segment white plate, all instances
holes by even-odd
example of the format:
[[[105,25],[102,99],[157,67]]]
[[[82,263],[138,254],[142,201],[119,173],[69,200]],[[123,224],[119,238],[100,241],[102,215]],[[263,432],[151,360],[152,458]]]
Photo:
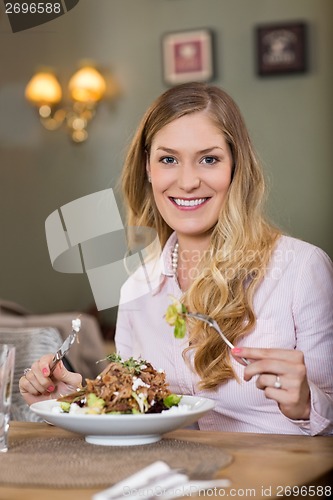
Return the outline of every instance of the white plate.
[[[194,396],[182,396],[181,404],[190,406],[191,408],[177,412],[169,411],[157,414],[109,415],[74,414],[62,413],[56,413],[53,409],[61,404],[55,400],[42,401],[30,405],[30,409],[49,423],[67,430],[79,433],[84,435],[86,441],[93,444],[115,446],[138,445],[152,443],[160,440],[163,434],[171,431],[191,425],[206,413],[214,408],[214,402],[208,399]]]

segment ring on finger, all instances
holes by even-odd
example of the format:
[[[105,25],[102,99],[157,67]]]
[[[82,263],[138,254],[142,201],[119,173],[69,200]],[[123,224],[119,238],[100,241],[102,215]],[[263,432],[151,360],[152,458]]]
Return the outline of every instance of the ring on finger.
[[[277,389],[281,389],[282,385],[280,379],[280,378],[277,374],[276,379],[274,383],[274,387]]]
[[[31,368],[26,368],[25,370],[24,368],[23,375],[25,376],[26,378],[26,376],[31,370]]]

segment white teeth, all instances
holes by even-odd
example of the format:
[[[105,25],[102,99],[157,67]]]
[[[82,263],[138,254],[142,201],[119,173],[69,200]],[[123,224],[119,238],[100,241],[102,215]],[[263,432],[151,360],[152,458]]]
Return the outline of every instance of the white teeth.
[[[196,206],[200,205],[206,201],[208,199],[206,198],[202,198],[193,200],[189,200],[183,199],[173,198],[174,202],[179,206]]]

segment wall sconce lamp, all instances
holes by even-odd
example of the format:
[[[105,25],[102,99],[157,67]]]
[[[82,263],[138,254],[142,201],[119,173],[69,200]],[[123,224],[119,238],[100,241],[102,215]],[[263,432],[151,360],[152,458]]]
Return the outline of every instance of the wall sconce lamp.
[[[85,65],[71,76],[68,85],[68,90],[72,103],[67,106],[62,105],[63,92],[60,84],[54,73],[49,68],[36,73],[28,83],[25,90],[25,96],[28,101],[38,108],[40,120],[43,126],[49,130],[55,130],[65,123],[74,142],[79,143],[84,142],[88,136],[87,128],[88,124],[94,115],[98,104],[105,96],[107,87],[105,79],[97,69],[90,65]]]

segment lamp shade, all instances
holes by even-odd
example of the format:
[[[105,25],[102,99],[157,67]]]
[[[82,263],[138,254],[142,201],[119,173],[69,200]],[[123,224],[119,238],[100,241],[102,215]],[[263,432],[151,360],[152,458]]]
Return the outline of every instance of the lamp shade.
[[[39,72],[34,75],[30,81],[29,81],[25,90],[25,97],[31,102],[36,105],[40,106],[44,104],[52,105],[56,104],[60,102],[62,97],[62,90],[60,85],[57,79],[53,73],[49,72]]]
[[[69,89],[72,99],[79,102],[96,102],[102,99],[105,93],[106,89],[106,83],[104,77],[94,68],[90,66],[85,66],[76,72],[71,78],[69,82]]]

